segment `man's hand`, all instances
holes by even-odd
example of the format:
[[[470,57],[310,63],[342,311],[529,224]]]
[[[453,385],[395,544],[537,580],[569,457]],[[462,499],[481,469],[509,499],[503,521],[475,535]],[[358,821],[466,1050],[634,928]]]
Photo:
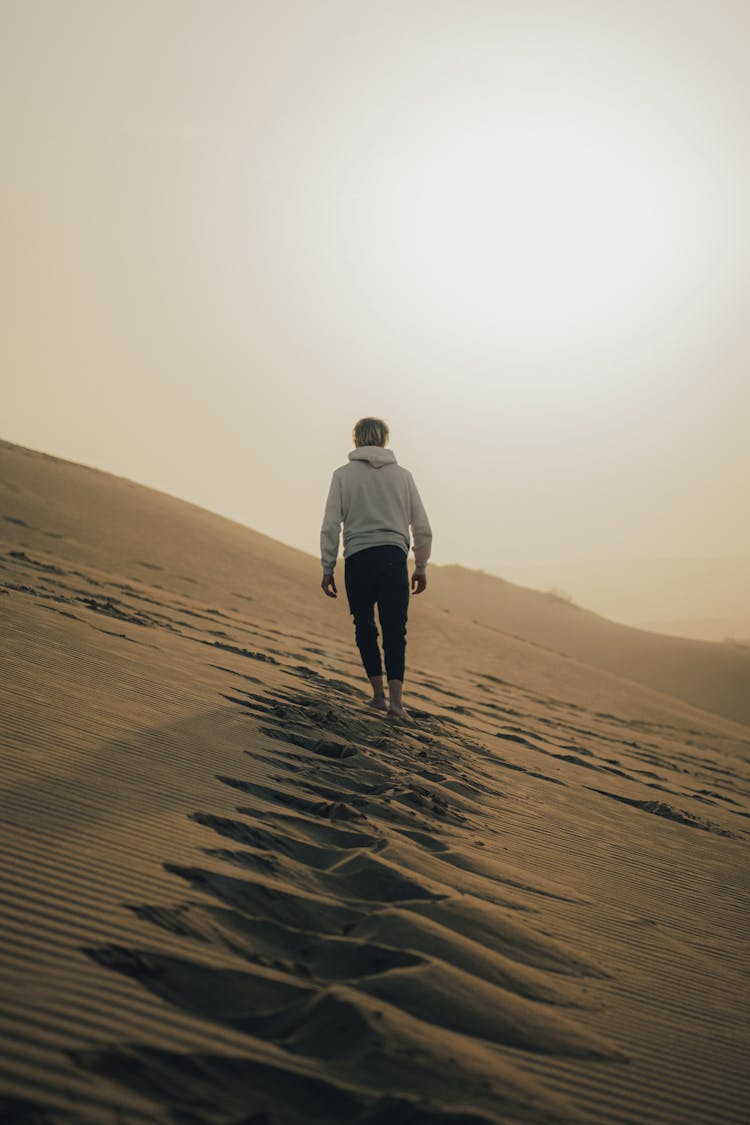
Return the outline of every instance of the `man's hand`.
[[[411,590],[413,594],[419,594],[425,590],[427,585],[427,581],[426,574],[422,573],[413,573],[411,581]]]
[[[321,587],[327,596],[333,598],[337,598],[337,589],[333,575],[324,575],[321,583]]]

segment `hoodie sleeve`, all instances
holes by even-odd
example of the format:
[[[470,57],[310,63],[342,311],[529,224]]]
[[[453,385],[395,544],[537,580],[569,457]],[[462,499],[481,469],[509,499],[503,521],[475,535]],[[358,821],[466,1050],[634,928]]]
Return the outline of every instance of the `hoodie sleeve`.
[[[413,479],[410,474],[409,479],[410,509],[410,524],[412,531],[415,562],[415,573],[424,575],[431,552],[432,533],[429,521],[419,493]]]
[[[341,485],[339,478],[334,473],[325,507],[320,539],[321,547],[321,558],[324,575],[329,575],[333,573],[338,556],[339,550],[341,526],[343,519]]]

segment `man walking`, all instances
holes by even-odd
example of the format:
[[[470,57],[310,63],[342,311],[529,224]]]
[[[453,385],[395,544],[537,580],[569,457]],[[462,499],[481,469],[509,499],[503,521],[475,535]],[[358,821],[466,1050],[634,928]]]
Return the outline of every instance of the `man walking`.
[[[415,564],[410,590],[417,595],[426,589],[426,567],[431,551],[432,531],[411,473],[399,465],[393,452],[385,448],[390,434],[385,421],[375,418],[364,418],[356,423],[353,433],[355,448],[348,456],[348,463],[334,471],[321,530],[322,590],[332,599],[338,595],[333,574],[338,555],[341,524],[343,528],[346,591],[355,627],[355,637],[373,692],[372,704],[392,717],[404,717],[403,696],[407,616],[410,591],[406,561],[413,540]],[[386,704],[382,663],[373,611],[377,603],[390,699]]]

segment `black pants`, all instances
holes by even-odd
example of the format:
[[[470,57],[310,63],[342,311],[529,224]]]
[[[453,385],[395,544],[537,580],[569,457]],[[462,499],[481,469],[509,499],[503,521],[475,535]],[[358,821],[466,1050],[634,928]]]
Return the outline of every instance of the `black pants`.
[[[377,603],[383,642],[387,679],[404,680],[406,629],[409,599],[409,583],[405,552],[394,544],[363,549],[345,560],[345,584],[350,610],[354,619],[356,640],[368,678],[382,675],[382,666],[374,615],[374,607]]]

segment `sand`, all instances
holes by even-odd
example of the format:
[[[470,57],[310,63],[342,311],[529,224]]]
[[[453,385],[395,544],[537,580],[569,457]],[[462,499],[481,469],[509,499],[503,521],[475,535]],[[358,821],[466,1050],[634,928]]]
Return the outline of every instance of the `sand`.
[[[410,723],[390,723],[368,707],[344,601],[323,598],[316,560],[195,507],[111,476],[3,443],[0,447],[1,766],[0,1121],[24,1123],[251,1123],[446,1125],[512,1122],[744,1123],[750,1102],[747,958],[750,727],[735,720],[750,684],[740,679],[714,712],[571,656],[577,637],[563,651],[469,619],[441,576],[440,605],[427,593],[412,604],[408,650]],[[678,645],[670,676],[692,663],[690,641]]]

